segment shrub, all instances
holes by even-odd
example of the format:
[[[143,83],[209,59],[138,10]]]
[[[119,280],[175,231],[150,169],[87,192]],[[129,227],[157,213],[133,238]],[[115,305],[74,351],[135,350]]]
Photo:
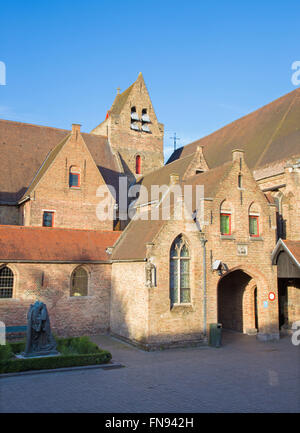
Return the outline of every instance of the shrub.
[[[100,351],[100,353],[94,354],[68,355],[55,356],[51,357],[46,357],[23,359],[19,359],[3,361],[0,362],[0,373],[6,373],[26,371],[32,370],[53,369],[58,368],[79,366],[92,365],[103,364],[108,363],[111,359],[111,354],[107,351]]]
[[[85,337],[73,337],[62,339],[57,339],[57,349],[60,353],[65,354],[83,354],[96,353],[100,351],[98,345],[90,341],[89,337],[83,336]]]
[[[23,352],[25,350],[26,344],[25,340],[23,341],[17,342],[13,342],[9,343],[10,346],[13,353],[13,354],[17,354]]]
[[[5,344],[7,345],[0,345],[0,362],[4,362],[7,361],[13,357],[13,352],[9,344]]]
[[[23,352],[25,349],[26,342],[24,341],[13,343],[9,343],[4,346],[0,346],[0,373],[18,372],[31,370],[50,369],[78,366],[102,364],[107,363],[111,360],[111,356],[110,352],[101,349],[94,343],[90,341],[88,337],[71,337],[67,338],[56,338],[57,350],[62,354],[58,356],[19,359],[13,358],[13,355]]]

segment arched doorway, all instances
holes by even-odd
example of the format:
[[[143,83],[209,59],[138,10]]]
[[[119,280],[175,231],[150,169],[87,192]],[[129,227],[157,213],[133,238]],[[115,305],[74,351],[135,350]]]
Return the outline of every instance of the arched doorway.
[[[228,329],[244,333],[251,334],[258,332],[257,294],[257,288],[256,283],[253,278],[242,270],[236,270],[229,273],[220,279],[218,286],[218,322],[222,324],[224,329]]]

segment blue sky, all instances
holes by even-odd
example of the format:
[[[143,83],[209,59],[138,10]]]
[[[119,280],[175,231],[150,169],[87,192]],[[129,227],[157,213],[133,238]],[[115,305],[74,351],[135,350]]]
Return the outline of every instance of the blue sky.
[[[173,145],[170,138],[175,131],[180,138],[179,147],[199,138],[295,89],[291,81],[293,61],[300,60],[300,2],[292,0],[231,1],[173,0],[122,0],[86,0],[2,1],[0,13],[0,60],[6,63],[6,86],[0,86],[0,118],[69,129],[72,123],[81,123],[83,131],[88,132],[103,120],[114,99],[117,87],[124,91],[142,71],[159,121],[165,124],[165,145],[166,157],[170,154]]]

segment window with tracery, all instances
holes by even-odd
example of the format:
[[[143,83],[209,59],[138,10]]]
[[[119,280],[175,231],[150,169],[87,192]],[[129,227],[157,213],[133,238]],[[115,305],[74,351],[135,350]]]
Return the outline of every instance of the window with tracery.
[[[182,236],[178,236],[174,241],[171,248],[170,253],[170,292],[171,304],[177,304],[190,303],[190,258],[189,249],[187,244],[185,240]]]

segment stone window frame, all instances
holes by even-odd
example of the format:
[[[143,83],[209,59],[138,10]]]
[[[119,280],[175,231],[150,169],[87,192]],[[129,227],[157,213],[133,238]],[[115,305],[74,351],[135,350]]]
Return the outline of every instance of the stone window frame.
[[[189,243],[184,235],[180,234],[181,235],[176,236],[171,245],[169,255],[169,284],[170,296],[171,308],[191,306],[192,290],[191,286],[192,276],[191,267],[192,269],[191,249]],[[188,282],[189,287],[184,289],[189,289],[189,298],[188,302],[181,301],[181,261],[183,260],[188,261],[189,265],[188,274]],[[172,283],[171,266],[172,260],[177,263],[177,302],[173,302],[172,297],[173,299],[172,291],[175,287],[171,287]],[[179,247],[177,256],[172,257],[172,252],[173,246],[176,242],[180,243],[182,240],[182,245]],[[188,251],[188,256],[182,257],[181,252],[184,246],[185,246]]]
[[[90,271],[85,265],[79,264],[75,266],[71,273],[70,278],[69,297],[69,299],[80,299],[90,297]],[[80,269],[81,268],[86,272],[87,276],[87,282],[86,295],[81,295],[77,296],[72,294],[73,287],[73,276],[76,271],[76,270]]]

